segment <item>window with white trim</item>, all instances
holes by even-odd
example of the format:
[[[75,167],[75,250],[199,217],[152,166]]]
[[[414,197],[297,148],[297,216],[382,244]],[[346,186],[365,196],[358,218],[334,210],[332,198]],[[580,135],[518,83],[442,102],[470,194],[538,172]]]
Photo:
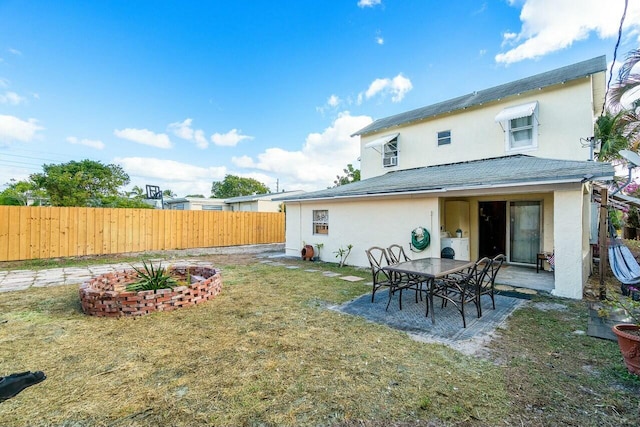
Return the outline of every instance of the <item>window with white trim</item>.
[[[445,131],[441,131],[437,133],[437,138],[438,146],[451,144],[451,133],[450,129]]]
[[[313,234],[317,234],[326,235],[328,234],[329,227],[328,220],[328,210],[313,210],[313,219],[312,223],[313,229]]]
[[[383,146],[383,167],[392,167],[397,166],[398,162],[398,146],[397,139],[392,139],[394,140],[390,141]]]
[[[538,137],[538,103],[536,102],[503,110],[503,113],[507,115],[501,122],[505,133],[505,149],[507,152],[514,151],[526,151],[536,149],[538,145],[537,139]],[[510,110],[515,113],[509,114]]]

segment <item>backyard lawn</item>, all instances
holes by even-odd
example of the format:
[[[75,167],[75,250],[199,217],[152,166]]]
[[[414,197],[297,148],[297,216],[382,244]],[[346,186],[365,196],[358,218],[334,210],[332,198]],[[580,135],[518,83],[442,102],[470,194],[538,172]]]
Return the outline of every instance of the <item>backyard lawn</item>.
[[[193,307],[136,318],[110,319],[89,317],[81,313],[77,285],[0,293],[0,375],[38,369],[48,374],[45,381],[0,404],[0,426],[234,426],[238,425],[441,426],[538,426],[563,425],[588,426],[637,426],[640,419],[640,379],[626,373],[617,343],[582,335],[588,326],[585,302],[538,297],[514,313],[503,330],[477,355],[466,356],[444,345],[418,343],[402,332],[328,309],[371,290],[367,285],[256,262],[235,263],[233,257],[206,256],[223,270],[223,292],[214,300]],[[368,272],[324,263],[321,268],[362,276]]]

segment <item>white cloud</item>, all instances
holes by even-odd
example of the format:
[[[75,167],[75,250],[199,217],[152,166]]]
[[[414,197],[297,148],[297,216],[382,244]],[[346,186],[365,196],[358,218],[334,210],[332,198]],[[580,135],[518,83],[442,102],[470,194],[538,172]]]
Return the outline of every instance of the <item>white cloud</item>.
[[[7,88],[9,85],[9,80],[5,78],[1,78],[0,76],[0,88]]]
[[[10,53],[17,56],[22,56],[22,52],[18,50],[13,48],[9,48],[8,51]]]
[[[375,39],[377,44],[382,45],[384,44],[384,40],[382,36],[376,36],[376,38]]]
[[[327,110],[335,110],[339,105],[343,103],[343,100],[338,97],[337,95],[333,94],[327,99],[326,104],[320,107],[316,107],[316,111],[320,112],[323,116]]]
[[[215,145],[222,146],[227,146],[234,147],[241,141],[246,139],[251,141],[253,138],[252,136],[242,135],[237,129],[233,129],[225,134],[215,133],[211,136],[211,140]]]
[[[364,98],[369,99],[377,95],[383,95],[391,94],[392,98],[392,101],[396,103],[401,101],[404,97],[413,87],[411,81],[400,73],[392,79],[388,78],[380,78],[376,79],[370,84],[368,89],[364,93]],[[362,92],[358,97],[358,103],[361,103],[363,98]]]
[[[23,97],[14,92],[10,91],[8,91],[3,94],[0,94],[0,104],[18,105],[21,103],[26,102],[26,98]]]
[[[359,8],[372,7],[381,4],[382,0],[359,0],[357,4]]]
[[[342,112],[332,124],[321,133],[312,133],[308,135],[304,144],[299,151],[287,151],[281,148],[270,148],[259,154],[255,160],[247,156],[235,157],[231,159],[236,167],[248,169],[256,169],[270,174],[280,179],[280,187],[289,190],[299,189],[314,190],[332,185],[337,174],[342,174],[342,169],[351,162],[358,169],[356,160],[360,154],[359,143],[359,138],[350,135],[371,123],[371,117],[365,116],[352,116],[347,112]],[[274,183],[264,182],[274,190]]]
[[[11,141],[15,140],[25,142],[31,141],[37,137],[37,132],[44,129],[42,126],[38,125],[36,119],[31,118],[26,121],[14,116],[6,115],[0,115],[0,141]]]
[[[340,99],[337,95],[333,94],[328,98],[327,103],[330,107],[336,107],[340,104],[341,100]]]
[[[570,46],[575,42],[587,39],[593,32],[601,39],[617,37],[618,29],[624,6],[624,2],[607,2],[600,0],[582,0],[577,7],[575,0],[526,0],[522,8],[520,16],[522,27],[519,33],[507,32],[503,34],[503,46],[514,46],[510,50],[496,55],[495,60],[499,63],[509,64],[528,59],[534,59],[555,51],[561,50]],[[625,29],[636,36],[640,28],[640,1],[629,1],[625,22]]]
[[[114,136],[134,142],[159,148],[167,149],[172,147],[172,144],[167,134],[162,133],[158,134],[146,129],[125,128],[121,130],[114,130]]]
[[[148,184],[153,185],[159,185],[162,190],[170,189],[182,197],[188,194],[202,194],[208,197],[211,191],[212,182],[223,180],[228,170],[224,167],[202,167],[172,160],[140,157],[124,157],[122,158],[115,158],[113,162],[122,166],[126,173],[130,175],[132,186],[137,185],[143,188]]]
[[[72,144],[82,145],[86,146],[100,150],[104,149],[105,145],[102,141],[98,140],[92,140],[84,138],[82,139],[78,139],[77,137],[71,136],[66,138],[67,141]]]
[[[209,143],[204,135],[204,131],[200,129],[196,130],[192,128],[192,118],[187,118],[182,122],[178,122],[172,123],[168,126],[168,130],[178,137],[190,141],[195,142],[197,147],[203,149],[208,148]]]

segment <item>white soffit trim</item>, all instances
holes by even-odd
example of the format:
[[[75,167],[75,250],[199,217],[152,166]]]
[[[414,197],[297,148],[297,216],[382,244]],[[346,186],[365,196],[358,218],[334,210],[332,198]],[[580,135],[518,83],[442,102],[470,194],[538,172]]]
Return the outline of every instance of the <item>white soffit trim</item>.
[[[502,122],[523,117],[531,116],[534,112],[537,106],[538,102],[537,101],[525,104],[512,107],[504,108],[495,118],[495,122]]]
[[[365,144],[364,148],[377,148],[382,146],[395,139],[399,136],[399,133],[395,133],[378,138]]]

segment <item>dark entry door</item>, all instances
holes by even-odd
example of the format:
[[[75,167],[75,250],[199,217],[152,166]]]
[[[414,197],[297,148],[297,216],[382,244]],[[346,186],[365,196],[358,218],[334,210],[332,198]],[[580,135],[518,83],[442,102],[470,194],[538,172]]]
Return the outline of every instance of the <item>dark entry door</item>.
[[[506,254],[506,201],[494,201],[492,202],[479,202],[479,257],[493,257],[499,254]]]

